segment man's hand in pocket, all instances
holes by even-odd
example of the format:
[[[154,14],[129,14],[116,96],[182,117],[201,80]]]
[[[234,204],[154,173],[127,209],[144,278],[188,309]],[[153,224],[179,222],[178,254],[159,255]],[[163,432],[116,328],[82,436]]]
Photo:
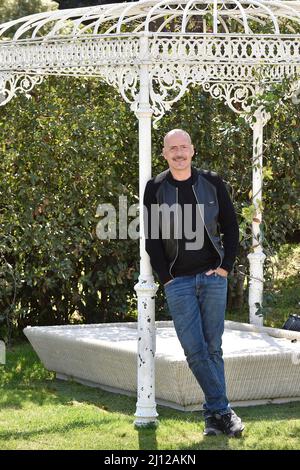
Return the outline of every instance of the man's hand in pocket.
[[[220,268],[218,268],[214,270],[212,270],[212,269],[205,273],[205,274],[209,276],[210,275],[214,273],[215,273],[221,276],[222,277],[227,277],[229,272],[224,269],[219,267]]]

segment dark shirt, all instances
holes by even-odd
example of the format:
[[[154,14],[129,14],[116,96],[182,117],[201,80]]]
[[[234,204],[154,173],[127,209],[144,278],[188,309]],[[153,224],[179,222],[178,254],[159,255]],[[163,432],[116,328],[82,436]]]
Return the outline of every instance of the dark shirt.
[[[201,175],[216,187],[219,206],[219,221],[220,230],[223,235],[224,258],[222,264],[219,255],[212,243],[205,229],[204,234],[203,246],[199,249],[186,249],[186,242],[191,243],[194,239],[185,239],[186,230],[182,230],[182,238],[179,238],[178,255],[172,269],[172,276],[192,275],[208,271],[210,269],[214,269],[220,265],[224,269],[230,272],[233,266],[239,241],[239,230],[233,205],[225,185],[221,178],[216,173],[206,172]],[[183,216],[182,221],[185,221],[184,214],[184,205],[188,204],[192,204],[192,230],[196,231],[196,211],[199,211],[193,190],[191,185],[197,180],[197,170],[192,166],[192,176],[186,180],[182,181],[175,180],[170,171],[166,177],[170,183],[178,188],[178,202],[181,207]],[[165,283],[172,278],[169,271],[169,263],[165,256],[163,244],[161,239],[156,239],[146,238],[146,250],[149,254],[152,267],[157,273],[161,282]],[[147,184],[144,196],[144,204],[147,208],[148,212],[148,233],[151,234],[151,222],[150,218],[151,208],[151,204],[157,204],[156,193],[158,186],[154,182],[154,177]]]
[[[185,216],[186,205],[191,204],[192,227],[192,231],[196,232],[196,211],[200,212],[195,202],[195,197],[192,188],[192,175],[189,179],[182,181],[175,180],[170,172],[171,178],[168,178],[171,184],[178,187],[178,202],[181,207],[182,215],[182,237],[178,239],[179,246],[177,258],[172,268],[172,272],[173,276],[191,275],[203,272],[210,269],[212,267],[217,267],[220,263],[220,257],[214,247],[207,234],[206,230],[204,230],[204,242],[202,248],[196,250],[192,249],[187,249],[186,244],[189,243],[195,243],[195,238],[187,239],[185,235],[188,233],[189,227],[185,227],[184,223],[190,222],[190,217]],[[203,226],[201,219],[201,230]],[[200,228],[198,224],[198,231]]]

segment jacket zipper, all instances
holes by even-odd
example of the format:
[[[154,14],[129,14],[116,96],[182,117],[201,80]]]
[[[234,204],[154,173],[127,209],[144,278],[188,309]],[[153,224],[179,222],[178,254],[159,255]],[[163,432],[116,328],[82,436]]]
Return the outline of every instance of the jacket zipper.
[[[171,272],[171,271],[178,256],[179,247],[178,234],[178,187],[176,187],[176,206],[177,224],[177,246],[176,255],[173,261],[170,266],[169,271],[170,275],[174,280],[174,277]]]
[[[198,206],[200,214],[202,220],[205,228],[210,240],[215,248],[218,254],[220,259],[220,263],[218,267],[214,269],[218,269],[221,266],[222,262],[222,258],[219,251],[211,237],[209,232],[206,226],[204,219],[204,217],[202,217],[201,210],[199,206]],[[193,192],[196,199],[198,205],[199,205],[199,203],[194,187],[194,185],[192,185]]]

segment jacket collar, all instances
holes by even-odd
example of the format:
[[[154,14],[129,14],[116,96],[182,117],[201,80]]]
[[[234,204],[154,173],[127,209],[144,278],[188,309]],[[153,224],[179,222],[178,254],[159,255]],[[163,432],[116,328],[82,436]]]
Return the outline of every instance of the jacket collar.
[[[191,166],[192,184],[195,184],[197,180],[198,176],[198,170],[193,166]],[[169,181],[171,183],[175,181],[170,170],[171,169],[169,169],[166,176],[167,181]]]

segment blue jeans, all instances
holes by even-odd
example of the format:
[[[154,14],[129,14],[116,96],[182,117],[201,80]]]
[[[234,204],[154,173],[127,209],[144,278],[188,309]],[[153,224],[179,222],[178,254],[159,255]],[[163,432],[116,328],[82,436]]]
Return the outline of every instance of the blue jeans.
[[[214,273],[210,275],[202,274],[175,277],[171,282],[164,286],[165,293],[170,313],[172,317],[177,335],[185,354],[189,366],[205,395],[204,416],[207,417],[216,412],[223,414],[229,412],[230,408],[226,394],[226,389],[222,348],[222,337],[224,330],[224,326],[227,292],[227,278]]]

